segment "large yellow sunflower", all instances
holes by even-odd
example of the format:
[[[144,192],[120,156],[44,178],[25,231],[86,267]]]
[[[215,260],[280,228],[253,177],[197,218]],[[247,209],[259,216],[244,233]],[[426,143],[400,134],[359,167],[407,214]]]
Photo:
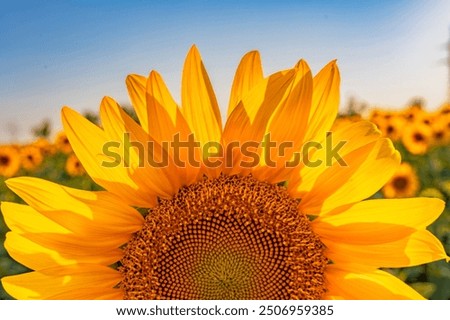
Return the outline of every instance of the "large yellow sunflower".
[[[182,76],[181,108],[176,104],[159,74],[153,70],[148,77],[131,75],[126,82],[140,125],[135,122],[110,98],[103,98],[100,109],[102,128],[98,127],[67,107],[62,112],[64,129],[76,154],[89,174],[105,191],[94,192],[77,190],[34,178],[9,179],[6,184],[29,205],[4,202],[1,207],[10,230],[4,245],[12,257],[35,271],[1,279],[5,290],[18,299],[276,299],[422,299],[420,295],[400,280],[379,269],[411,266],[448,258],[441,243],[425,228],[439,216],[445,205],[441,200],[426,198],[363,201],[382,187],[398,167],[401,158],[390,142],[370,122],[357,122],[328,133],[337,113],[339,101],[339,73],[335,62],[330,62],[313,78],[306,62],[300,61],[292,68],[264,77],[258,52],[250,52],[243,57],[233,81],[227,121],[224,127],[212,87],[197,49],[193,47],[187,55]]]

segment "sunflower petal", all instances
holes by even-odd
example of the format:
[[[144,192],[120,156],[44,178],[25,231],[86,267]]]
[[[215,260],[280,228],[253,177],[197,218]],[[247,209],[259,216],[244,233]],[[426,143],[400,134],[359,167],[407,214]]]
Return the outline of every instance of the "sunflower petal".
[[[142,207],[153,207],[156,203],[156,197],[153,193],[149,193],[144,190],[140,189],[136,182],[130,176],[127,168],[123,165],[119,150],[121,146],[119,141],[113,141],[107,136],[105,132],[68,107],[64,107],[62,111],[62,120],[65,132],[77,156],[80,160],[89,175],[94,181],[107,190],[119,196],[129,204]],[[114,147],[115,152],[109,147]]]
[[[54,221],[41,214],[30,206],[8,202],[1,202],[1,211],[6,224],[11,231],[19,233],[32,233],[49,232],[63,234],[67,234],[71,232]]]
[[[286,91],[293,80],[295,72],[293,69],[286,72],[280,72],[273,74],[259,82],[252,89],[233,110],[228,118],[224,129],[223,140],[226,147],[225,154],[225,166],[224,171],[228,174],[247,174],[253,170],[259,165],[261,157],[260,143],[262,140],[266,129],[268,120],[285,95]]]
[[[261,149],[261,162],[259,167],[255,169],[253,173],[258,179],[272,183],[277,183],[286,180],[292,169],[287,168],[286,164],[301,147],[307,125],[311,102],[312,92],[312,76],[308,65],[302,59],[295,70],[295,74],[289,87],[286,91],[285,95],[269,119],[267,125],[264,140],[268,139]]]
[[[242,99],[242,97],[246,96],[263,78],[263,72],[261,64],[260,56],[258,51],[251,51],[244,55],[240,62],[235,75],[232,86],[229,103],[227,116],[229,116]]]
[[[317,234],[332,241],[359,244],[379,244],[399,240],[411,234],[420,229],[424,229],[439,217],[444,208],[445,203],[439,199],[427,198],[413,198],[409,199],[385,199],[369,200],[358,203],[354,205],[341,207],[334,210],[329,213],[321,215],[312,222],[312,227]]]
[[[209,142],[216,142],[220,143],[221,139],[222,127],[220,112],[213,89],[197,48],[193,45],[188,54],[184,66],[182,80],[182,91],[181,95],[182,103],[182,112],[192,131],[194,132],[196,140],[199,141],[202,146]]]
[[[17,194],[33,208],[48,218],[70,231],[76,234],[88,236],[123,235],[128,235],[140,229],[143,222],[142,216],[134,209],[123,203],[119,197],[107,192],[95,192],[79,190],[59,185],[51,182],[36,178],[28,177],[12,178],[6,182],[7,186]]]
[[[100,115],[104,129],[108,136],[114,141],[118,141],[125,151],[121,154],[128,171],[128,174],[139,187],[140,192],[144,192],[150,195],[156,195],[164,197],[171,197],[180,186],[179,182],[178,175],[171,170],[169,155],[162,147],[126,114],[112,98],[106,97],[102,100],[100,111]]]
[[[120,249],[112,249],[104,251],[79,253],[79,250],[73,249],[76,247],[64,247],[64,245],[55,245],[53,248],[45,246],[52,241],[44,238],[45,245],[39,244],[29,239],[24,235],[8,231],[4,245],[11,257],[15,260],[29,268],[35,270],[51,267],[81,263],[89,263],[103,265],[110,265],[120,260],[123,255]]]
[[[336,265],[331,265],[327,267],[326,274],[328,292],[325,299],[331,299],[335,297],[341,299],[356,300],[360,299],[369,300],[402,300],[406,299],[421,300],[425,299],[421,295],[396,277],[386,272],[379,270],[355,271],[351,269],[347,269]]]
[[[147,83],[147,92],[146,97],[149,115],[149,120],[152,136],[158,141],[173,141],[174,135],[177,131],[190,132],[189,128],[183,117],[179,114],[179,110],[178,106],[172,97],[160,74],[155,71],[152,71],[149,76]]]
[[[196,181],[200,175],[200,166],[193,165],[189,158],[189,149],[176,147],[174,141],[177,140],[183,142],[189,141],[189,137],[192,133],[187,123],[177,105],[173,99],[162,78],[157,72],[152,71],[149,76],[147,84],[147,101],[150,131],[155,140],[167,150],[170,156],[174,158],[174,163],[176,166],[172,172],[179,176],[183,185],[188,185]],[[202,158],[198,149],[194,149],[194,158],[197,162]]]
[[[394,268],[414,266],[431,262],[443,259],[449,259],[445,252],[442,243],[432,234],[426,230],[418,230],[396,241],[381,242],[376,244],[370,244],[350,243],[344,242],[346,239],[340,242],[325,238],[320,238],[327,248],[327,257],[336,263],[357,263],[369,266],[389,268]]]
[[[308,214],[317,214],[328,211],[339,206],[357,202],[368,198],[381,188],[389,179],[395,171],[400,163],[400,154],[393,146],[389,139],[381,139],[341,156],[344,164],[337,161],[333,164],[325,169],[318,178],[312,188],[301,196],[302,200],[299,207],[304,212]],[[376,175],[372,174],[377,171]]]
[[[146,89],[146,84],[147,80],[146,77],[139,75],[133,74],[127,76],[126,80],[126,84],[128,91],[129,96],[137,116],[139,120],[140,124],[145,132],[149,133],[149,123],[148,121],[149,117],[147,112],[146,97],[145,99]]]
[[[76,265],[74,266],[69,266],[49,268],[33,272],[12,276],[2,278],[2,284],[6,291],[12,296],[19,300],[30,299],[94,299],[96,298],[101,299],[108,297],[115,299],[120,298],[119,290],[113,288],[121,281],[121,273],[108,267],[97,265]],[[69,293],[73,292],[73,296]]]
[[[342,157],[346,156],[350,153],[367,145],[371,144],[376,141],[381,137],[381,133],[373,123],[366,121],[360,121],[342,127],[335,131],[321,137],[316,137],[318,140],[310,141],[306,141],[302,148],[300,161],[297,165],[298,169],[289,179],[288,190],[294,198],[301,198],[311,190],[318,179],[336,160],[332,162],[326,157],[329,153],[330,147],[327,148],[328,144],[332,148],[342,146],[338,153]]]
[[[44,299],[49,300],[123,300],[124,294],[123,290],[119,288],[101,287],[92,287],[94,288],[86,287],[80,287],[74,289],[70,288],[70,289],[64,292],[49,296]]]
[[[316,141],[317,137],[321,137],[328,131],[329,131],[336,117],[338,111],[339,103],[340,74],[335,61],[331,61],[314,77],[313,82],[314,91],[313,92],[311,110],[309,114],[309,120],[305,136],[307,141]]]

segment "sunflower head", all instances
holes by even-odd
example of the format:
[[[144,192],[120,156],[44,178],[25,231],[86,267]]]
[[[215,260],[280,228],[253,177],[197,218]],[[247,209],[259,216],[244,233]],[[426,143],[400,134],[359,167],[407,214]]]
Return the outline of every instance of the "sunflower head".
[[[61,131],[56,134],[54,141],[54,145],[55,144],[57,150],[63,153],[68,154],[72,152],[72,147],[66,134],[64,131]]]
[[[437,113],[433,116],[431,124],[432,134],[432,144],[436,146],[442,146],[450,144],[450,113],[445,114]]]
[[[0,146],[0,176],[9,177],[13,176],[19,171],[21,163],[20,159],[20,155],[16,147],[12,146]]]
[[[85,174],[85,170],[83,166],[75,154],[71,153],[67,158],[65,166],[65,169],[68,175],[73,177],[78,176],[84,175]]]
[[[39,148],[43,156],[54,154],[55,150],[55,145],[54,145],[47,140],[46,138],[40,137],[33,141],[32,145]]]
[[[379,126],[380,129],[383,133],[383,135],[389,138],[393,141],[397,141],[401,138],[404,127],[406,125],[404,117],[400,116],[399,114],[395,112],[391,112],[390,117],[384,120]]]
[[[405,126],[402,136],[402,142],[408,151],[413,154],[422,154],[426,153],[430,146],[432,141],[432,130],[430,126],[425,124],[420,121],[414,121]]]
[[[403,162],[399,168],[392,177],[383,188],[382,191],[386,198],[399,198],[412,197],[416,195],[420,187],[419,180],[413,167],[407,162]]]
[[[37,147],[33,145],[28,145],[20,148],[20,155],[21,159],[22,167],[27,170],[33,170],[37,168],[42,162],[44,158],[40,148]]]
[[[412,122],[416,121],[421,118],[424,114],[424,112],[421,106],[419,105],[412,105],[405,109],[402,113],[403,116],[407,121]]]

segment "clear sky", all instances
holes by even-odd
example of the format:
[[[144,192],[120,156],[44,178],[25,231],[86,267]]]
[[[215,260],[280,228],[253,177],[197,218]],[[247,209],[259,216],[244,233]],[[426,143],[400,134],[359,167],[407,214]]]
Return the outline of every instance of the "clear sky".
[[[65,104],[79,111],[96,110],[102,97],[108,95],[126,105],[128,101],[124,80],[128,73],[148,74],[151,69],[158,70],[164,77],[175,98],[179,101],[182,65],[186,54],[192,44],[196,44],[200,51],[216,92],[221,108],[225,110],[235,69],[242,55],[250,50],[257,49],[261,53],[265,74],[292,66],[300,58],[305,58],[315,73],[330,60],[337,58],[342,77],[341,96],[342,107],[352,96],[371,105],[387,107],[402,107],[412,98],[418,96],[426,99],[428,109],[434,109],[447,98],[446,42],[449,36],[450,18],[450,1],[232,1],[29,1],[0,1],[0,142],[27,139],[31,128],[45,118],[52,120],[55,129],[60,128],[60,109]]]

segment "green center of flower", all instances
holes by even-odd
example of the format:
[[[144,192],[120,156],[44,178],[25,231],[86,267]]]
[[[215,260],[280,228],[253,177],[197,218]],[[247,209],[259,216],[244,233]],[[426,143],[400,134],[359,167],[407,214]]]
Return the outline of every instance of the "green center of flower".
[[[124,290],[126,299],[320,299],[325,291],[324,270],[328,261],[324,254],[324,246],[310,228],[309,219],[298,211],[298,201],[291,198],[283,187],[260,182],[251,177],[223,176],[216,179],[208,179],[183,188],[170,200],[161,200],[157,206],[149,211],[144,226],[128,244],[119,269],[123,275],[121,286]]]

